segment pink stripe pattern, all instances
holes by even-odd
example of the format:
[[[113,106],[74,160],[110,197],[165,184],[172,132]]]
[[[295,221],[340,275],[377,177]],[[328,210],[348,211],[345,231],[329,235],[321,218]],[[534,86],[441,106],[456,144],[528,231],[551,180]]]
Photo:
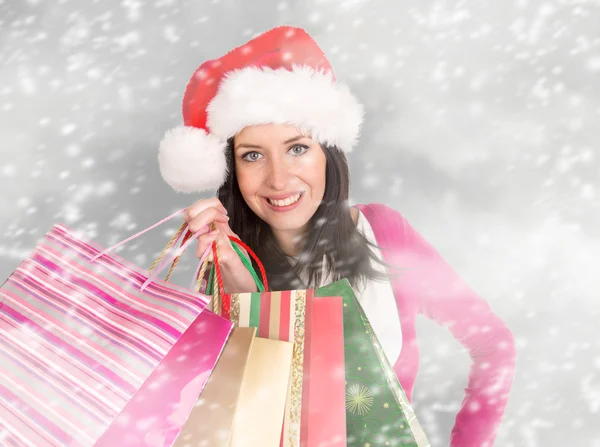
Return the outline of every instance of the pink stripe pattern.
[[[14,446],[93,446],[110,426],[208,304],[209,298],[179,286],[154,279],[142,288],[150,274],[116,255],[103,255],[91,261],[105,249],[84,239],[62,225],[55,225],[0,287],[0,445]]]

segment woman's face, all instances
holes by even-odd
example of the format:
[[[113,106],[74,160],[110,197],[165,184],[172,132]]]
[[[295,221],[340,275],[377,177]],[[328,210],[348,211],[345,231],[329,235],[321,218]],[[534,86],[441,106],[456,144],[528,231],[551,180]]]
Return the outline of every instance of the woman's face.
[[[242,196],[254,213],[271,226],[274,230],[285,231],[302,230],[319,207],[324,195],[326,179],[326,157],[320,145],[309,137],[302,135],[294,126],[273,124],[246,127],[234,137],[234,149],[235,171]]]

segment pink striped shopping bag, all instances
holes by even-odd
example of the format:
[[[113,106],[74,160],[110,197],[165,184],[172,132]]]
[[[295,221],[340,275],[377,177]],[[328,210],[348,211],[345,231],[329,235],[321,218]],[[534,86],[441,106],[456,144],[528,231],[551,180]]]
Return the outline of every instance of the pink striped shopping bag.
[[[186,419],[218,359],[232,327],[230,322],[205,309],[210,299],[204,295],[155,278],[158,270],[152,275],[115,255],[107,256],[102,248],[61,225],[55,225],[0,287],[0,446],[146,446],[161,447],[170,446]],[[172,252],[161,264],[181,254],[188,244],[178,249],[174,243]]]

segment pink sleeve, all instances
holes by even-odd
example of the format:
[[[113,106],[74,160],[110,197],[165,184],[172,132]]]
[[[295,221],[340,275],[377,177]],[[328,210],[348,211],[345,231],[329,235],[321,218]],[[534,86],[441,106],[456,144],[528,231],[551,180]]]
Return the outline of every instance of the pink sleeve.
[[[495,315],[486,301],[480,297],[468,286],[439,254],[398,212],[386,207],[386,214],[393,213],[396,217],[396,235],[393,247],[389,247],[393,253],[394,264],[408,270],[400,272],[400,279],[396,283],[400,285],[405,300],[415,300],[420,312],[450,330],[451,334],[468,350],[472,360],[467,388],[451,434],[451,447],[492,447],[507,403],[513,377],[516,358],[514,338],[511,332],[499,317]],[[383,219],[389,223],[392,219]]]

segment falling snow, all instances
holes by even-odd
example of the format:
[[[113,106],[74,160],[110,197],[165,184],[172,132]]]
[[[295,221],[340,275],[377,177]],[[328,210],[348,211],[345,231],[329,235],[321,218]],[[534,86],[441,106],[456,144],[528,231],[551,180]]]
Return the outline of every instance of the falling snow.
[[[600,410],[600,343],[598,339],[600,174],[597,122],[600,118],[600,11],[596,1],[560,0],[477,3],[469,1],[419,2],[400,8],[393,0],[276,1],[269,5],[249,7],[245,1],[180,2],[172,0],[79,3],[75,2],[0,2],[0,130],[4,160],[0,165],[0,282],[4,281],[54,223],[61,222],[102,246],[110,246],[200,198],[175,194],[161,182],[156,150],[165,130],[181,123],[181,98],[192,70],[206,59],[218,56],[276,23],[295,23],[312,31],[332,62],[339,80],[348,83],[365,106],[366,119],[359,147],[349,155],[352,203],[383,202],[403,213],[512,329],[517,343],[518,363],[510,398],[496,444],[504,447],[576,445],[600,446],[597,421]],[[447,445],[454,419],[463,399],[471,361],[449,331],[422,317],[417,322],[421,360],[413,397],[416,415],[433,445]],[[119,255],[146,269],[180,223],[172,222],[124,246]],[[187,252],[172,280],[187,287],[196,262]],[[119,423],[134,424],[124,416]]]

